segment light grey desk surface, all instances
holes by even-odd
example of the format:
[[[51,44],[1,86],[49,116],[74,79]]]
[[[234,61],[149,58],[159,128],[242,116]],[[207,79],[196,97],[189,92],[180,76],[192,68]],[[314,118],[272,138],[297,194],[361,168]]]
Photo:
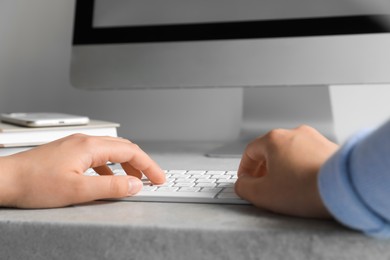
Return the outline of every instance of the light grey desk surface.
[[[57,209],[32,210],[0,209],[0,259],[300,259],[390,259],[390,241],[378,241],[349,230],[332,221],[313,220],[283,216],[264,211],[249,205],[222,205],[200,204],[133,202],[113,201],[99,201],[87,204]],[[203,157],[202,152],[212,145],[192,144],[177,146],[144,144],[143,146],[162,167],[168,169],[215,169],[236,170],[240,159],[220,159]]]

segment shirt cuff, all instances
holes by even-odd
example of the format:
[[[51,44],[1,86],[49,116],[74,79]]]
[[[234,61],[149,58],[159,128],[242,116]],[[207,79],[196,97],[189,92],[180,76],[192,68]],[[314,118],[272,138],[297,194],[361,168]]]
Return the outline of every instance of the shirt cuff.
[[[350,177],[349,164],[349,158],[354,146],[371,133],[368,129],[354,136],[344,145],[321,167],[318,179],[319,192],[324,203],[327,208],[336,219],[347,227],[361,231],[368,235],[380,238],[390,238],[390,226],[381,217],[373,212],[362,200],[354,187]]]

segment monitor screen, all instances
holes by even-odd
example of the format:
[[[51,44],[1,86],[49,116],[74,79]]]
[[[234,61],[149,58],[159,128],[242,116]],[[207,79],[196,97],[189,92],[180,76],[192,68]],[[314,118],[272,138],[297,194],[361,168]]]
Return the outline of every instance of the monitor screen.
[[[390,4],[388,0],[276,0],[270,1],[258,0],[77,0],[76,4],[71,73],[72,84],[78,88],[97,89],[166,88],[177,87],[224,87],[302,85],[313,85],[383,83],[390,82],[390,52],[388,48],[390,44]]]

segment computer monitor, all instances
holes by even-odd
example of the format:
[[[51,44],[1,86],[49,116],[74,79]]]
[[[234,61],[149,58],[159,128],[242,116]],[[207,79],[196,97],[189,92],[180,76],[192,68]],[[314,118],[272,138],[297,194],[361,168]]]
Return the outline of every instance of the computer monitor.
[[[248,92],[253,91],[251,87],[264,87],[274,96],[272,87],[277,96],[287,92],[286,101],[296,90],[290,86],[322,86],[346,84],[390,83],[390,1],[386,0],[238,0],[76,0],[74,31],[71,70],[71,81],[75,87],[83,89],[135,89],[235,87],[248,88]],[[303,97],[312,90],[304,89],[299,96]]]
[[[302,85],[318,85],[362,83],[378,83],[389,82],[390,46],[389,27],[386,23],[390,14],[390,5],[388,0],[329,0],[325,1],[303,0],[162,0],[77,0],[74,31],[72,69],[72,82],[77,88],[96,89],[112,89],[186,87],[215,87]]]

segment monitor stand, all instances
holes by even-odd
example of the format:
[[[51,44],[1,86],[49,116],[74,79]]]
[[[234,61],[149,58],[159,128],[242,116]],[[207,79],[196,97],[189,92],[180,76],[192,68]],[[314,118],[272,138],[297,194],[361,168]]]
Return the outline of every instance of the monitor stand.
[[[241,157],[243,151],[248,143],[255,138],[262,135],[275,128],[294,128],[305,123],[315,128],[332,141],[336,141],[334,131],[331,101],[328,86],[282,86],[280,87],[252,88],[245,88],[243,96],[243,109],[242,122],[239,139],[229,142],[214,150],[207,152],[206,156],[212,157],[231,158]]]

